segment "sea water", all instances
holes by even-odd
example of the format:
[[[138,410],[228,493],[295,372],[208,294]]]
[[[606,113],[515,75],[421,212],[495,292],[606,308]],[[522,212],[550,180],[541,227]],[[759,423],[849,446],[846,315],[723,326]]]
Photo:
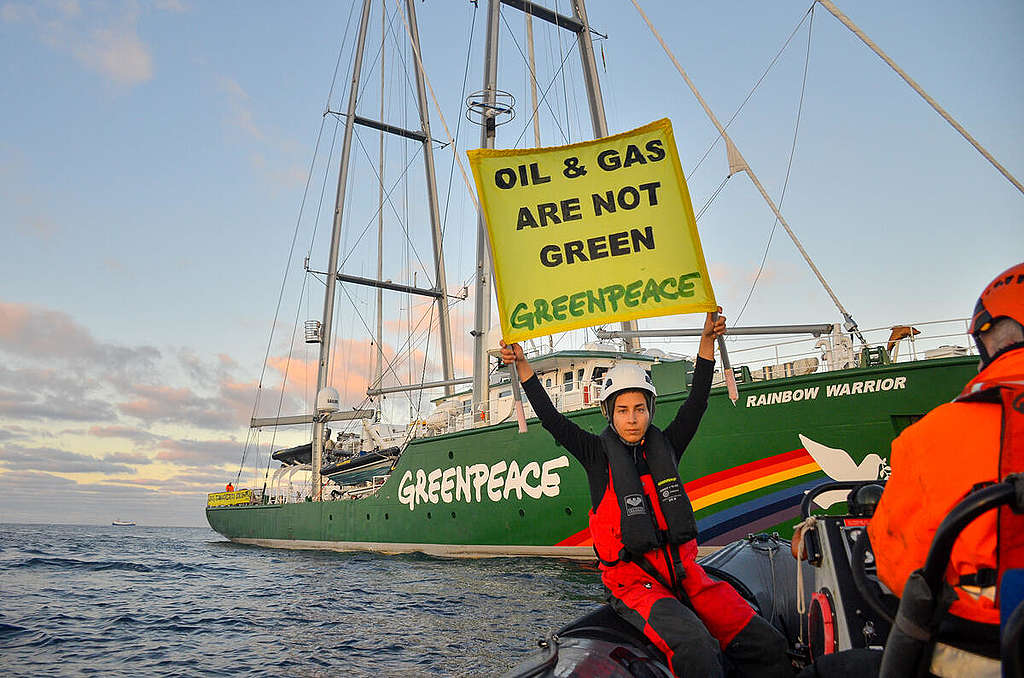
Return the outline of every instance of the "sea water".
[[[405,676],[497,676],[535,650],[537,640],[602,602],[597,570],[590,564],[567,560],[530,558],[448,559],[425,556],[278,550],[232,544],[210,529],[0,524],[0,670],[4,677],[97,674],[108,676],[166,675]]]

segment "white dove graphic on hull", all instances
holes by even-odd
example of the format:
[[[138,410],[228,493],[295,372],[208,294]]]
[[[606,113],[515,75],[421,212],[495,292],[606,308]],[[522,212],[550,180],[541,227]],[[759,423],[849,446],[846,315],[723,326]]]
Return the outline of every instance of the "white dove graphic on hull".
[[[842,449],[828,447],[798,433],[801,443],[814,460],[831,479],[837,481],[849,481],[876,480],[888,473],[888,465],[882,457],[874,453],[868,454],[859,464],[855,463],[849,453]],[[847,500],[848,490],[832,490],[818,495],[813,502],[826,509],[836,503]]]

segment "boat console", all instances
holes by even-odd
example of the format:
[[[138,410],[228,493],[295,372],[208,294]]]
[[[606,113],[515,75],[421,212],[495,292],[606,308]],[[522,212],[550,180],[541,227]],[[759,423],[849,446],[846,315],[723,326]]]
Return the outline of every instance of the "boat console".
[[[890,630],[897,600],[876,578],[873,554],[866,552],[866,528],[883,489],[878,480],[857,482],[832,482],[819,485],[804,496],[801,507],[804,528],[800,541],[800,556],[805,557],[813,568],[813,591],[807,604],[801,606],[798,593],[798,610],[806,611],[801,621],[803,637],[797,649],[809,663],[824,655],[856,648],[882,648]],[[814,497],[836,490],[848,490],[847,513],[835,515],[811,515]],[[874,595],[864,596],[862,589]]]

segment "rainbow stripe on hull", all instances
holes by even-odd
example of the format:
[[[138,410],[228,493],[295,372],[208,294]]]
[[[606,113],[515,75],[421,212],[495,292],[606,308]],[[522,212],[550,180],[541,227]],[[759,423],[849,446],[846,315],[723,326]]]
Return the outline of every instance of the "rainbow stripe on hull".
[[[714,473],[684,485],[691,499],[697,518],[700,544],[719,545],[728,543],[751,532],[763,531],[796,518],[799,506],[805,491],[827,479],[821,468],[804,448],[800,448]],[[740,497],[743,502],[726,508],[719,508],[722,503]]]
[[[698,543],[710,546],[726,544],[751,532],[764,531],[771,527],[790,522],[796,518],[799,506],[806,491],[827,479],[821,468],[804,448],[800,448],[707,475],[684,484],[698,519]],[[591,546],[593,542],[587,528],[556,544],[560,546]],[[717,511],[716,506],[728,500],[748,496],[742,503]]]

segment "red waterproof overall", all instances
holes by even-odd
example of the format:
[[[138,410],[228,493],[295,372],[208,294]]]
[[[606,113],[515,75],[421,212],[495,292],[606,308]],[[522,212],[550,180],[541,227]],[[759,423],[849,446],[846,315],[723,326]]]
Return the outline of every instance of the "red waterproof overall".
[[[645,634],[666,656],[675,675],[702,677],[723,675],[720,651],[724,651],[733,663],[753,676],[791,675],[786,668],[784,639],[765,620],[756,616],[749,604],[727,583],[713,581],[696,562],[697,542],[693,540],[670,549],[677,564],[673,569],[667,561],[668,546],[648,552],[644,557],[645,565],[621,561],[613,565],[601,564],[602,580],[610,594],[612,607],[626,620]],[[597,510],[590,513],[590,528],[599,554],[603,559],[622,550],[619,507],[611,481]],[[641,481],[648,498],[656,497],[651,476],[643,474]],[[656,499],[651,502],[660,528],[665,530],[666,522]],[[678,595],[671,590],[675,585]]]

